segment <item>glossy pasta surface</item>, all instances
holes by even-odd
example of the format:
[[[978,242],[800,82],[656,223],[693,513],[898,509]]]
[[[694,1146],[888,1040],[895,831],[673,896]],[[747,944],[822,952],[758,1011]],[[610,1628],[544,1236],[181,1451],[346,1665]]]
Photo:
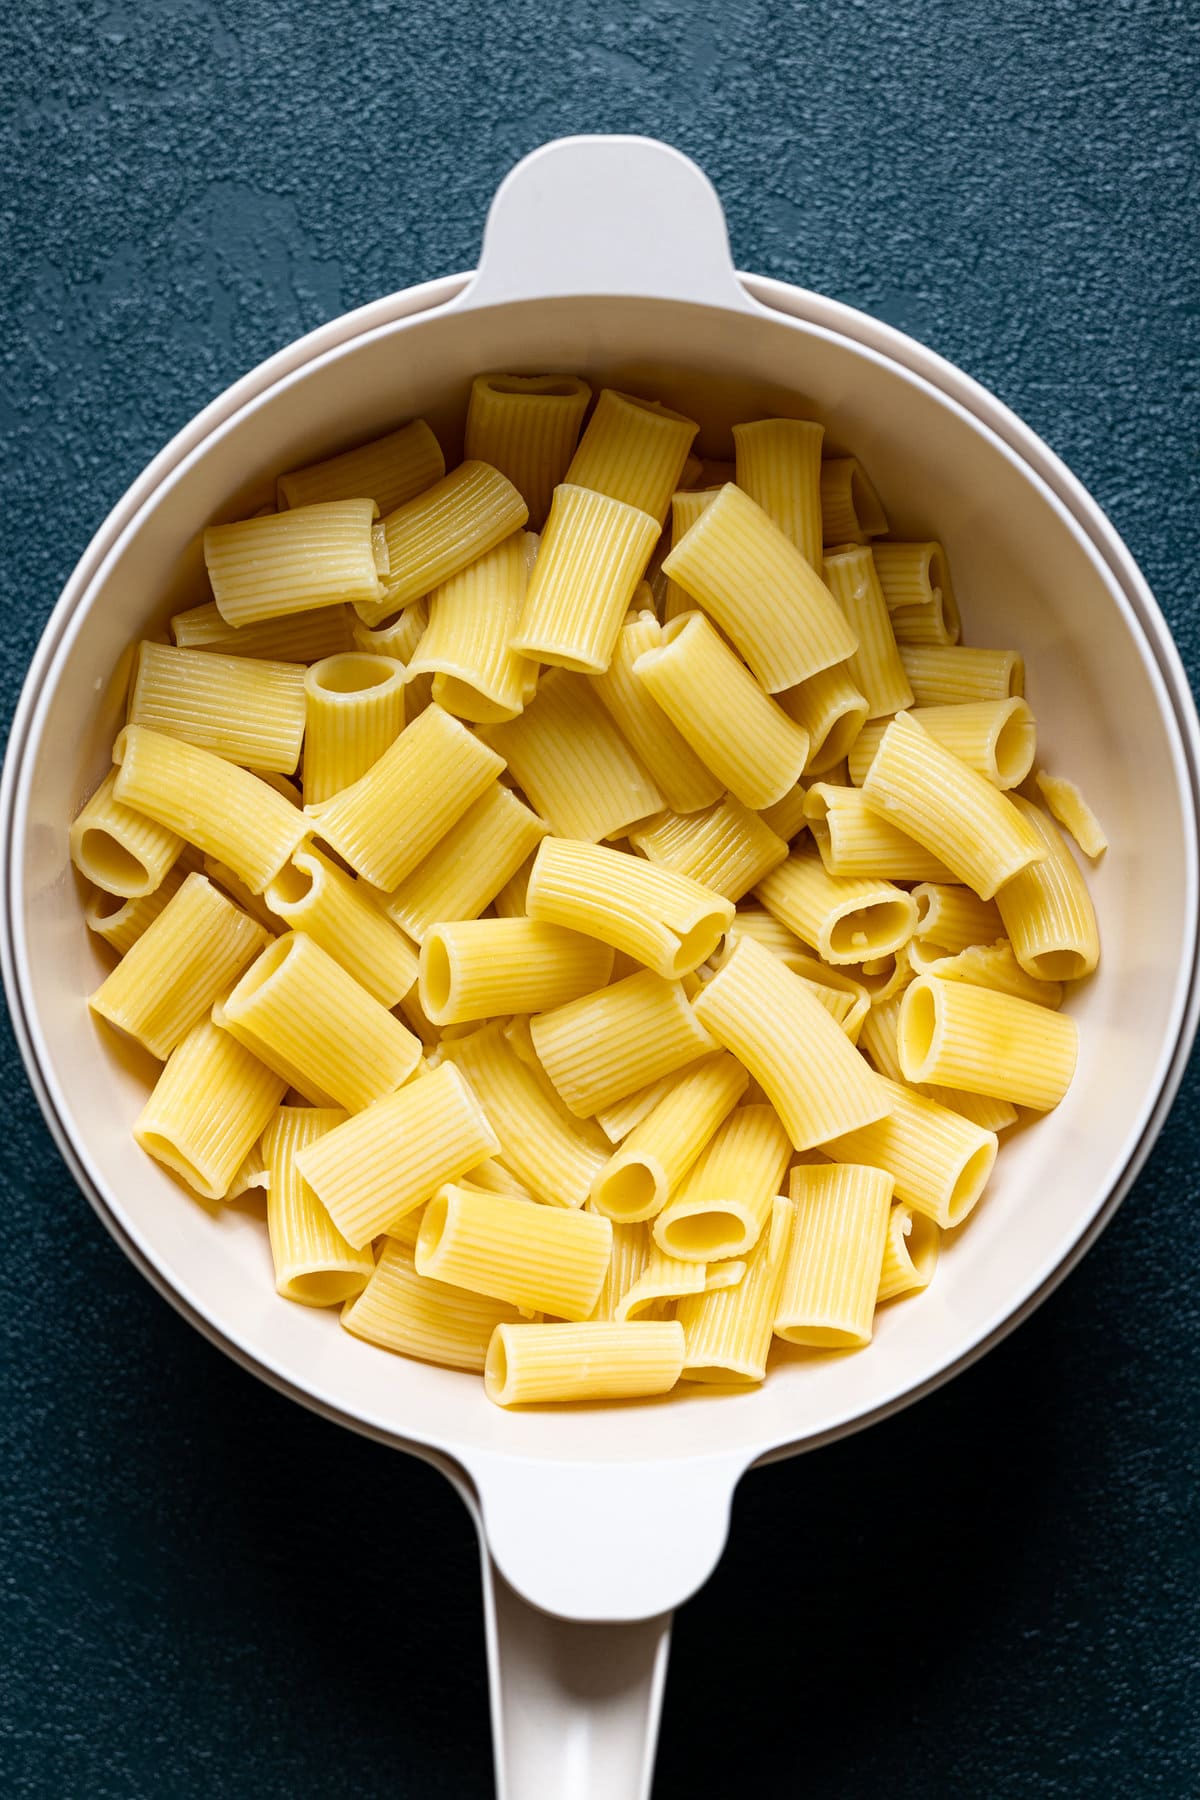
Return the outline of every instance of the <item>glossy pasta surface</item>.
[[[868,469],[852,454],[828,454],[824,420],[748,417],[710,442],[688,411],[562,373],[488,371],[472,383],[457,464],[423,419],[278,476],[277,508],[205,531],[206,582],[171,621],[172,642],[141,641],[111,768],[68,828],[87,921],[112,966],[87,1001],[98,1033],[121,1033],[162,1065],[133,1131],[140,1146],[205,1203],[261,1204],[278,1303],[332,1311],[362,1346],[462,1370],[500,1407],[639,1400],[693,1384],[739,1390],[768,1378],[772,1360],[870,1348],[879,1309],[954,1278],[938,1255],[984,1198],[1003,1132],[1062,1103],[1087,1052],[1070,1001],[1101,955],[1095,907],[1063,826],[1093,861],[1107,839],[1068,771],[1041,769],[1021,647],[971,646],[971,596],[952,583],[956,546],[937,537],[938,495],[926,496],[921,538],[899,538]]]

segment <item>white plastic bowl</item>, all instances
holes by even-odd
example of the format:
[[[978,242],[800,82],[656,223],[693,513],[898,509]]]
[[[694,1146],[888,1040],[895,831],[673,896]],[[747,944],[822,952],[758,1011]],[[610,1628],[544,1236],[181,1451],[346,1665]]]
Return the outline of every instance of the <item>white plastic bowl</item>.
[[[1196,1024],[1198,727],[1186,681],[1161,615],[1127,552],[1091,499],[1038,439],[962,373],[891,329],[811,293],[733,272],[720,202],[692,163],[651,140],[600,137],[552,143],[521,163],[495,196],[478,272],[401,292],[314,332],[233,386],[162,451],[100,529],[62,595],[34,660],[12,730],[0,802],[5,851],[2,950],[14,1025],[37,1095],[64,1156],[105,1224],[151,1281],[206,1334],[257,1374],[326,1415],[439,1464],[461,1490],[480,1525],[499,1782],[508,1800],[627,1800],[648,1790],[672,1609],[703,1582],[723,1548],[732,1490],[749,1464],[816,1446],[897,1409],[966,1365],[1035,1307],[1095,1238],[1139,1170],[1174,1095]],[[129,640],[201,595],[198,533],[210,519],[243,515],[268,497],[276,473],[423,413],[454,458],[471,375],[485,368],[573,372],[658,396],[702,420],[701,447],[727,455],[730,423],[780,410],[816,417],[871,470],[895,530],[944,540],[972,642],[1022,649],[1045,763],[1079,780],[1102,814],[1113,846],[1090,877],[1105,946],[1100,972],[1069,1002],[1082,1030],[1078,1077],[1061,1108],[1004,1147],[990,1191],[920,1300],[886,1310],[864,1354],[786,1359],[762,1388],[739,1396],[697,1389],[663,1403],[510,1416],[489,1405],[479,1380],[388,1356],[341,1331],[335,1318],[275,1298],[262,1226],[241,1212],[193,1204],[135,1148],[128,1131],[145,1092],[145,1071],[119,1062],[92,1030],[84,1004],[100,973],[67,854],[67,821],[107,767],[124,691],[114,672]]]

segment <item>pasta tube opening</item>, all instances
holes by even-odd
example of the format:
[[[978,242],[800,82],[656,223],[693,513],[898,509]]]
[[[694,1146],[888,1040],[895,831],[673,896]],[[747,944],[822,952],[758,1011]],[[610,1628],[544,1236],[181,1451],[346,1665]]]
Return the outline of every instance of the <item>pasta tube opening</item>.
[[[105,828],[92,826],[80,833],[76,848],[75,860],[82,873],[95,884],[122,898],[139,897],[151,891],[155,882],[152,872],[145,861],[123,845]]]
[[[1027,703],[1022,698],[1012,698],[992,742],[992,759],[998,784],[1005,789],[1019,785],[1030,772],[1036,750],[1036,727],[1033,715]]]
[[[253,996],[262,992],[297,950],[300,940],[297,934],[290,933],[277,939],[259,955],[242,976],[234,993],[229,997],[243,1004]]]
[[[446,1229],[449,1207],[449,1196],[443,1188],[428,1203],[423,1214],[417,1238],[416,1251],[423,1258],[429,1258],[436,1253]]]
[[[671,1216],[660,1221],[655,1231],[656,1240],[664,1253],[689,1261],[708,1261],[743,1255],[755,1245],[763,1228],[763,1209],[732,1197],[719,1204],[703,1199],[672,1206]]]
[[[865,960],[892,950],[911,935],[911,907],[902,900],[882,900],[855,907],[832,920],[829,931],[829,946],[836,958],[842,961]]]
[[[946,1224],[950,1229],[962,1222],[973,1209],[981,1194],[995,1162],[996,1147],[994,1138],[990,1142],[979,1145],[961,1166],[955,1178],[946,1202]]]
[[[900,1013],[899,1026],[901,1066],[908,1071],[908,1080],[919,1082],[932,1078],[925,1072],[936,1061],[939,1024],[934,990],[925,980],[919,980],[911,985]]]
[[[345,652],[325,658],[309,669],[306,684],[326,694],[350,695],[368,691],[391,682],[399,672],[391,659],[358,652]]]
[[[614,1165],[600,1177],[594,1191],[595,1204],[607,1216],[620,1223],[644,1220],[662,1207],[667,1197],[664,1173],[657,1159],[633,1152],[626,1161]]]

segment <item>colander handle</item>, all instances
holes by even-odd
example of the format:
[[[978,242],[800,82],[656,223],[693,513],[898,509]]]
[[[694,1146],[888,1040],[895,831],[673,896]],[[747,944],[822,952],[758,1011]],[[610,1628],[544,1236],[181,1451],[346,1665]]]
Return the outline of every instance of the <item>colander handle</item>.
[[[576,295],[633,296],[708,304],[743,312],[758,311],[734,273],[724,212],[714,188],[696,164],[666,144],[641,136],[573,136],[545,144],[518,163],[497,189],[488,214],[478,271],[454,306],[473,309],[508,302]]]
[[[483,1578],[497,1800],[649,1800],[670,1641],[671,1613],[633,1622],[589,1623],[555,1618],[530,1605],[506,1582],[484,1549]]]

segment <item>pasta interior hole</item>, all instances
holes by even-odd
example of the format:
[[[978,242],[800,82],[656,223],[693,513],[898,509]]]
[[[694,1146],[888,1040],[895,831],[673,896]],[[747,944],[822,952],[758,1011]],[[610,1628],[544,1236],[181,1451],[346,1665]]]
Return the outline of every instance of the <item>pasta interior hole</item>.
[[[444,1013],[450,1003],[453,983],[450,959],[444,940],[435,932],[426,936],[421,955],[421,987],[423,1004],[432,1021],[439,1023],[438,1015]]]
[[[201,1170],[179,1147],[175,1142],[161,1133],[153,1130],[144,1130],[138,1134],[138,1141],[148,1154],[180,1176],[203,1197],[216,1200],[224,1196]]]
[[[143,861],[131,852],[106,830],[98,827],[90,827],[83,832],[79,847],[79,859],[89,877],[99,885],[133,895],[148,891],[150,879],[149,872]]]
[[[707,960],[718,947],[725,930],[724,915],[711,915],[698,922],[680,938],[674,961],[675,975],[688,973]]]
[[[1019,653],[1012,653],[1009,671],[1009,696],[1023,697],[1025,688],[1025,670],[1023,658]]]
[[[346,696],[362,693],[387,684],[395,678],[398,672],[394,659],[362,653],[344,652],[327,658],[313,666],[309,673],[309,679],[313,688],[321,693]]]
[[[933,909],[934,903],[934,897],[928,889],[922,886],[918,886],[912,890],[912,896],[916,903],[917,911],[917,922],[916,935],[924,935],[923,929]]]
[[[855,706],[837,716],[820,744],[814,747],[810,755],[810,768],[816,756],[825,768],[832,768],[846,757],[857,739],[866,721],[864,709]]]
[[[780,1336],[802,1347],[830,1350],[840,1350],[858,1348],[862,1343],[861,1333],[834,1326],[803,1325],[792,1328],[777,1328]]]
[[[602,1182],[603,1206],[614,1217],[632,1220],[643,1217],[658,1197],[660,1184],[653,1171],[646,1163],[632,1160],[611,1171]]]
[[[1017,786],[1030,771],[1036,749],[1036,725],[1028,706],[1022,701],[1015,705],[1001,726],[995,740],[993,753],[998,776],[1003,787]]]
[[[926,580],[934,600],[940,593],[944,601],[947,594],[948,585],[939,550],[935,547],[928,552],[925,571]]]
[[[1040,953],[1029,958],[1035,978],[1047,981],[1072,981],[1080,978],[1088,972],[1088,962],[1086,956],[1080,951],[1068,948]]]
[[[830,946],[834,953],[855,960],[865,960],[873,946],[891,946],[906,937],[910,914],[907,904],[897,901],[880,901],[857,908],[834,922],[830,934]]]
[[[660,648],[672,643],[689,627],[699,628],[698,622],[700,614],[694,610],[679,615],[668,621],[662,627],[659,642]]]
[[[937,1029],[937,1004],[933,989],[925,978],[911,984],[906,993],[900,1015],[900,1052],[907,1079],[918,1081],[926,1078],[922,1072],[932,1050]]]
[[[914,1272],[925,1284],[931,1279],[936,1264],[939,1245],[939,1234],[936,1225],[924,1214],[913,1212],[910,1218],[906,1244],[907,1253]]]
[[[226,1004],[226,1008],[235,1000],[243,1004],[260,992],[294,952],[300,939],[293,937],[280,937],[259,956],[241,978]]]
[[[308,858],[303,858],[305,866],[301,866],[298,858],[281,870],[271,883],[271,898],[290,908],[297,906],[309,897],[315,885],[316,865]]]
[[[685,1215],[669,1222],[664,1229],[668,1254],[711,1258],[732,1256],[749,1247],[746,1243],[746,1221],[732,1211],[710,1206],[704,1211]]]
[[[285,1285],[286,1297],[300,1303],[319,1307],[337,1305],[357,1294],[363,1285],[363,1274],[333,1271],[318,1271],[291,1278]]]
[[[89,922],[97,925],[110,923],[119,914],[124,911],[129,902],[124,896],[116,895],[98,888],[88,900],[86,911]]]
[[[416,1244],[416,1253],[422,1260],[432,1257],[439,1247],[447,1223],[449,1208],[449,1198],[443,1189],[428,1203],[423,1214]]]
[[[531,395],[555,398],[577,398],[582,384],[567,377],[560,380],[549,377],[520,377],[494,376],[488,378],[486,384],[489,391],[503,395]]]
[[[485,1385],[489,1393],[496,1397],[502,1395],[508,1383],[507,1351],[503,1331],[497,1327],[492,1334],[486,1355],[484,1375]]]
[[[995,1146],[990,1142],[981,1145],[967,1160],[960,1171],[953,1188],[947,1209],[948,1224],[952,1227],[961,1222],[972,1209],[990,1173],[995,1156]]]

